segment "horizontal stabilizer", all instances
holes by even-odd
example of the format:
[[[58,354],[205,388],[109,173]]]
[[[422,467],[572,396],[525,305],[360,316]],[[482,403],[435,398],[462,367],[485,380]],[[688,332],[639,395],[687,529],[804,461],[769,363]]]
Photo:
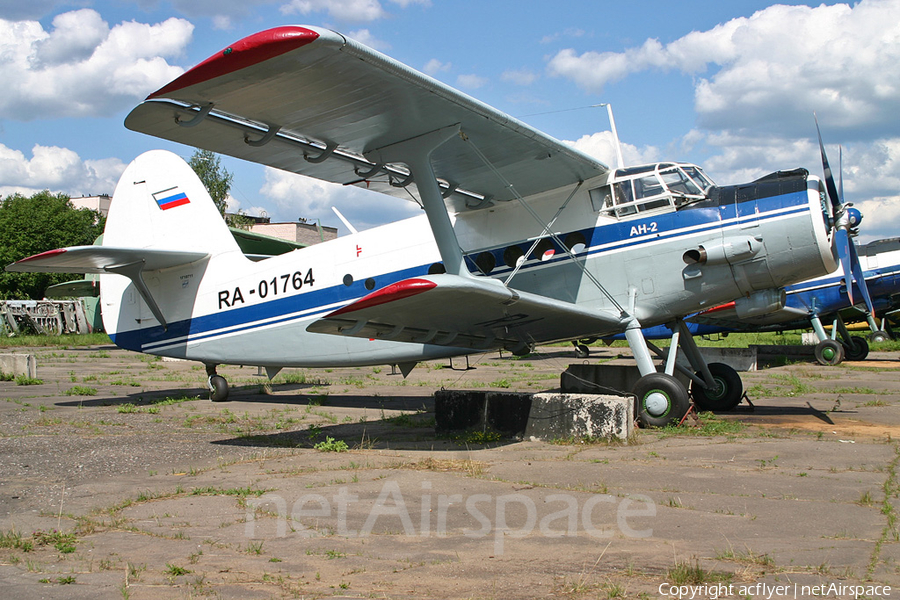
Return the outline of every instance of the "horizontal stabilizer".
[[[481,350],[502,348],[517,353],[527,353],[536,344],[621,330],[623,326],[619,316],[609,312],[595,311],[539,295],[513,290],[492,279],[476,279],[444,274],[407,279],[383,288],[312,323],[306,330],[311,332]]]
[[[118,248],[102,246],[77,246],[53,250],[22,259],[7,266],[6,270],[12,272],[42,272],[87,274],[92,273],[100,274],[115,272],[115,268],[127,265],[140,264],[142,271],[160,270],[192,263],[207,258],[207,253],[135,248]]]
[[[100,246],[78,246],[53,250],[29,257],[7,266],[6,270],[12,272],[44,272],[90,274],[114,273],[129,277],[155,317],[163,327],[167,329],[167,321],[158,304],[152,295],[143,278],[143,272],[161,270],[193,263],[209,257],[207,253],[155,249],[123,248]]]

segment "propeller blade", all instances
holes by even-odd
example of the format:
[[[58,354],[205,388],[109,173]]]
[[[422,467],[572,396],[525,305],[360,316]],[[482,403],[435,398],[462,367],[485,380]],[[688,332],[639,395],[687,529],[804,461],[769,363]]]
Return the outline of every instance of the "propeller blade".
[[[832,172],[828,162],[818,122],[817,117],[814,113],[823,166],[824,176],[827,191],[833,207],[834,217],[837,218],[837,213],[841,208],[841,199],[836,188]]]
[[[844,201],[843,192],[842,169],[842,146],[839,146],[839,171],[838,188],[839,199],[842,205]]]
[[[848,231],[843,228],[838,228],[835,232],[834,237],[834,241],[836,245],[842,268],[843,276],[847,291],[848,296],[851,304],[855,304],[853,298],[853,272],[850,253],[850,241]]]
[[[874,307],[870,296],[856,249],[854,241],[849,240],[850,261],[853,277],[856,282],[865,303],[868,313],[874,317],[875,313]]]

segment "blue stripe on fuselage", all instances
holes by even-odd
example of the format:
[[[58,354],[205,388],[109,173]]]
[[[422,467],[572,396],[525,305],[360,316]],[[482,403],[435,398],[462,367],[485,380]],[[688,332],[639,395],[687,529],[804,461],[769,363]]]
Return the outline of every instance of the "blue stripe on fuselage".
[[[329,313],[368,294],[361,280],[349,286],[341,284],[252,305],[194,317],[169,324],[167,330],[160,326],[121,332],[111,336],[114,343],[125,349],[154,352],[183,345],[299,320],[307,320],[319,314]],[[644,218],[604,224],[579,231],[586,238],[588,251],[578,255],[578,259],[664,240],[687,234],[694,234],[721,228],[724,221],[730,221],[729,226],[738,226],[749,221],[763,220],[798,214],[810,210],[805,190],[782,195],[749,200],[743,203],[714,206],[686,207],[676,212],[654,214]],[[402,270],[385,273],[376,277],[376,290],[408,278],[427,274],[430,263]],[[558,254],[548,261],[531,259],[521,267],[522,271],[572,259],[558,248]],[[651,234],[632,236],[633,228],[647,225],[656,222],[656,231]],[[500,266],[490,274],[495,277],[512,270],[499,262]],[[517,244],[527,250],[532,243],[523,241]],[[502,253],[501,247],[494,250]]]

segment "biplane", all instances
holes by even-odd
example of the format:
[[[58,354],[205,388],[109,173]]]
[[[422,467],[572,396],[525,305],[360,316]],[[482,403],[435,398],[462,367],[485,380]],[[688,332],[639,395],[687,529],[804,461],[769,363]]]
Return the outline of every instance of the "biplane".
[[[341,34],[313,26],[283,26],[251,35],[220,51],[149,96],[128,115],[124,124],[131,130],[342,185],[360,186],[417,203],[424,214],[259,261],[249,260],[239,249],[198,179],[182,159],[167,151],[151,151],[136,158],[121,176],[108,217],[103,245],[58,249],[21,260],[7,269],[101,273],[101,305],[105,327],[116,344],[135,351],[199,361],[206,364],[212,400],[227,399],[228,383],[215,372],[218,364],[260,365],[272,376],[284,367],[396,364],[406,376],[418,361],[501,349],[524,355],[540,344],[625,333],[642,376],[633,390],[642,424],[662,425],[681,418],[690,406],[686,387],[672,376],[673,362],[656,367],[641,328],[666,323],[695,372],[690,385],[694,396],[741,397],[740,377],[705,363],[681,317],[733,300],[743,315],[769,311],[783,302],[781,287],[835,270],[839,259],[835,248],[846,239],[846,211],[824,180],[803,169],[782,171],[744,185],[718,186],[695,164],[664,162],[616,170],[520,121]]]

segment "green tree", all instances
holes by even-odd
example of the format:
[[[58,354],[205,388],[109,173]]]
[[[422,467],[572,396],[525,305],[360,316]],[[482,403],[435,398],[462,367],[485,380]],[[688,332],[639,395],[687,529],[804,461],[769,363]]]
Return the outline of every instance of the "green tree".
[[[188,163],[204,184],[220,213],[224,216],[226,208],[226,201],[233,179],[233,174],[221,167],[219,156],[210,150],[196,149]]]
[[[29,197],[16,194],[0,200],[0,267],[32,255],[66,246],[89,245],[103,232],[105,220],[98,212],[86,209],[76,209],[69,202],[69,196],[42,191]],[[80,278],[81,275],[45,273],[10,273],[0,270],[0,299],[40,299],[49,285]]]

